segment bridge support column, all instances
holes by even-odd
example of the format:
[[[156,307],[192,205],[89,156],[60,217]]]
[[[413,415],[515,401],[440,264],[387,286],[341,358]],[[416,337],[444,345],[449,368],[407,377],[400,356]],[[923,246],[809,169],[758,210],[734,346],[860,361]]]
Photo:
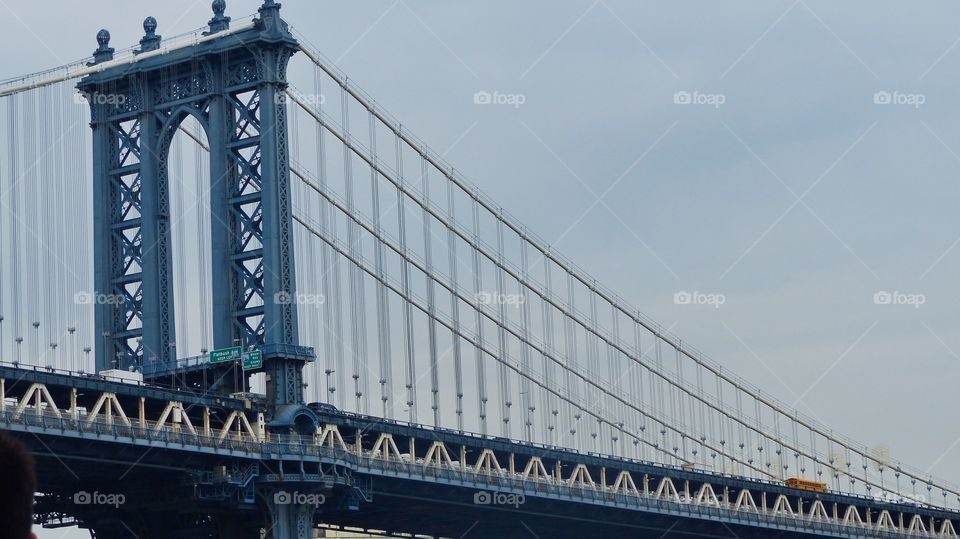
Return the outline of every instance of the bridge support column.
[[[281,503],[286,501],[280,497],[285,494],[291,496],[284,491],[279,491],[270,497],[268,505],[269,513],[268,532],[265,539],[312,539],[313,515],[316,508],[316,504],[294,503]]]

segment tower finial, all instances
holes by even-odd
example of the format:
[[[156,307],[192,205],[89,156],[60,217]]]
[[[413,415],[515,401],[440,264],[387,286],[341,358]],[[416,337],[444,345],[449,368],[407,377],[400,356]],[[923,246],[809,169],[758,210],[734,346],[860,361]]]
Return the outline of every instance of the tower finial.
[[[220,32],[229,29],[229,25],[232,18],[225,16],[226,4],[226,0],[214,0],[212,4],[212,8],[214,16],[209,22],[209,34]]]
[[[159,49],[161,40],[161,36],[156,34],[156,30],[158,25],[156,20],[153,16],[145,18],[143,25],[145,35],[140,41],[141,47],[139,52],[145,52]]]
[[[279,16],[279,11],[282,5],[273,0],[264,0],[263,4],[258,10],[262,17],[271,14]]]
[[[287,24],[280,16],[281,4],[273,0],[264,0],[263,4],[259,9],[259,28],[267,33],[279,36],[289,35],[289,30]]]
[[[93,56],[95,64],[111,60],[113,59],[114,49],[108,46],[111,38],[109,31],[105,29],[101,29],[98,33],[96,38],[99,46],[94,52]]]

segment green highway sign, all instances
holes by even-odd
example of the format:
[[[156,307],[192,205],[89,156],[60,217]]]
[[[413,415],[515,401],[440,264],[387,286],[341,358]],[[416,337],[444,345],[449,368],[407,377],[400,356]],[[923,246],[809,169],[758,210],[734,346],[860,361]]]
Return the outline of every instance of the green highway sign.
[[[263,362],[262,351],[258,350],[253,350],[244,355],[242,364],[243,370],[252,370],[262,368]]]
[[[241,347],[232,347],[223,349],[215,350],[210,353],[210,363],[219,363],[233,361],[241,358],[242,352]]]

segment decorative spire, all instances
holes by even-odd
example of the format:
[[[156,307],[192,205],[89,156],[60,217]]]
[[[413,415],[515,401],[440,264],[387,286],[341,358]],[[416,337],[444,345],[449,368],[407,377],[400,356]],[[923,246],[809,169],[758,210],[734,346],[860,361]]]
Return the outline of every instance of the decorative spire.
[[[162,37],[156,34],[157,22],[153,16],[145,18],[143,25],[145,33],[144,37],[140,41],[141,48],[140,48],[139,52],[145,52],[159,49]]]
[[[93,54],[95,64],[111,60],[113,59],[114,49],[108,46],[111,38],[109,31],[102,29],[97,34],[98,49]]]
[[[264,0],[263,4],[258,11],[260,15],[259,27],[267,33],[276,34],[282,36],[289,34],[288,26],[282,19],[280,15],[281,4],[273,0]]]
[[[275,18],[279,19],[279,12],[282,5],[272,0],[264,0],[263,4],[258,11],[262,19],[266,20],[267,19]]]
[[[231,18],[225,16],[226,4],[226,0],[214,0],[212,4],[212,9],[214,13],[214,17],[209,22],[209,32],[206,34],[211,34],[223,31],[229,29]]]

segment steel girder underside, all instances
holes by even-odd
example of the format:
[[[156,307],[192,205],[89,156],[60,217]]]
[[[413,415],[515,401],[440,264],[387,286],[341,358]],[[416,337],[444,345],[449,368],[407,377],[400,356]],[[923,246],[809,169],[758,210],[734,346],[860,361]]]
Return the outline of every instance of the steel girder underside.
[[[135,530],[139,537],[255,537],[254,529],[269,525],[269,494],[279,488],[308,490],[310,485],[298,482],[298,474],[290,471],[305,469],[294,459],[281,461],[157,446],[147,447],[92,440],[73,440],[55,436],[18,433],[34,452],[45,493],[38,506],[38,514],[70,514],[85,526],[98,528],[99,537],[128,536],[124,529]],[[448,537],[507,538],[568,538],[599,537],[673,538],[782,538],[831,537],[781,530],[765,525],[717,521],[664,512],[648,512],[616,507],[585,504],[544,497],[527,496],[521,506],[476,505],[474,497],[478,490],[472,486],[419,481],[412,478],[353,474],[356,483],[365,485],[369,501],[357,501],[353,490],[340,482],[322,488],[327,500],[314,514],[314,523]],[[206,491],[202,478],[218,466],[258,466],[262,488],[256,502],[244,502],[240,493]],[[120,508],[78,506],[70,502],[77,492],[124,493],[127,502]],[[351,476],[348,470],[342,469],[330,475]],[[330,471],[340,465],[330,460],[325,465]]]

